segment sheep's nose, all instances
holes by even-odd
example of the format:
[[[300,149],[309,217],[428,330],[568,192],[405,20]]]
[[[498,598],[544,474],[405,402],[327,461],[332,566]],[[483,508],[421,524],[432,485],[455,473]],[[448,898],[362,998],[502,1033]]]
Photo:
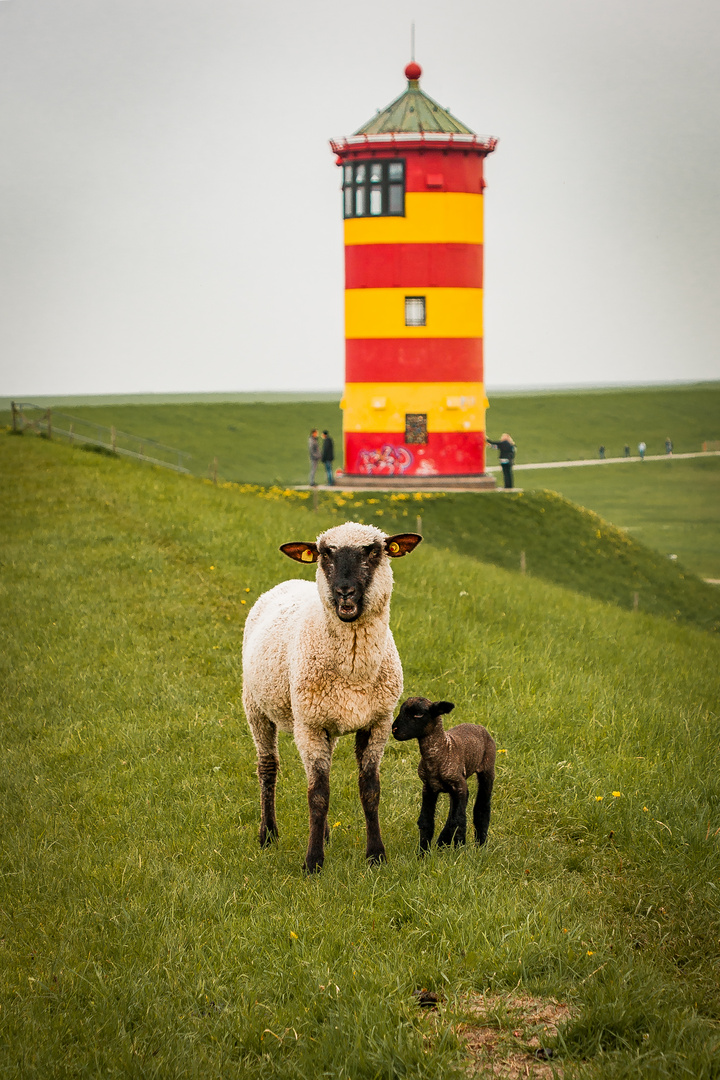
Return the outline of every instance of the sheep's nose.
[[[337,586],[335,590],[338,596],[343,599],[354,597],[356,593],[356,587],[352,584],[347,586]]]

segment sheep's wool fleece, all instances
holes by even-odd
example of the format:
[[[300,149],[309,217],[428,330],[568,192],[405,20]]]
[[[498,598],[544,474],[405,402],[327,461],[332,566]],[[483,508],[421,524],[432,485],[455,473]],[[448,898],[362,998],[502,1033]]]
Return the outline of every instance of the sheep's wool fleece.
[[[287,581],[262,594],[249,613],[243,637],[243,705],[254,732],[253,718],[266,718],[282,730],[294,733],[300,751],[306,736],[311,740],[322,732],[333,738],[349,732],[378,726],[389,731],[393,711],[403,691],[402,665],[388,623],[393,580],[389,557],[384,554],[366,590],[363,614],[348,624],[338,619],[323,570],[319,564],[315,583],[297,579]],[[334,547],[363,546],[386,539],[386,534],[372,526],[349,522],[326,531],[316,539]]]

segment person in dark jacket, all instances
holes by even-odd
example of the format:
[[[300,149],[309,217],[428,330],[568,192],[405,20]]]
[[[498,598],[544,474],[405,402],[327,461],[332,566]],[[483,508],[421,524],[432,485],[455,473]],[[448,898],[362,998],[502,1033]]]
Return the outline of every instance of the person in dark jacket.
[[[508,433],[502,433],[500,440],[494,441],[486,437],[487,444],[496,448],[499,450],[499,458],[503,473],[505,489],[513,489],[513,463],[515,458],[516,446],[514,441]]]
[[[321,458],[326,470],[328,484],[333,486],[335,482],[333,474],[334,446],[333,440],[328,431],[324,429]]]

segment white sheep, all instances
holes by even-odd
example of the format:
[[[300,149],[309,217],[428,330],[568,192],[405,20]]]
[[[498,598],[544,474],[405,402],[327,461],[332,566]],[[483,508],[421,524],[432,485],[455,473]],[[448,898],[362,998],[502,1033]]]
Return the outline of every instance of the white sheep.
[[[322,532],[315,543],[295,542],[282,545],[280,551],[299,562],[318,562],[316,584],[300,579],[288,580],[260,596],[247,617],[243,641],[243,704],[257,750],[261,798],[260,843],[264,846],[278,836],[275,808],[275,790],[278,767],[278,730],[292,732],[307,774],[310,833],[304,866],[308,873],[321,869],[324,858],[324,842],[328,835],[329,773],[334,748],[340,735],[356,732],[355,751],[359,769],[359,790],[367,827],[366,857],[375,864],[385,858],[378,817],[380,788],[379,767],[403,684],[402,667],[389,625],[390,600],[393,584],[390,560],[410,553],[423,538],[413,533],[388,536],[374,526],[348,522]]]

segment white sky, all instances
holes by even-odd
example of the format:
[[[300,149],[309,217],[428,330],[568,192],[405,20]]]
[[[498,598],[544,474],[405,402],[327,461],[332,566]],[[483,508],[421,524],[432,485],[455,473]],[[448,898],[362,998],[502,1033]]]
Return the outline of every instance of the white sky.
[[[486,165],[486,379],[489,387],[720,379],[720,6],[716,0],[368,0],[264,0],[0,0],[0,395],[341,389],[343,379],[342,238],[339,179],[327,139],[352,132],[404,89],[411,20],[416,23],[416,58],[423,68],[422,87],[474,130],[501,139]]]

